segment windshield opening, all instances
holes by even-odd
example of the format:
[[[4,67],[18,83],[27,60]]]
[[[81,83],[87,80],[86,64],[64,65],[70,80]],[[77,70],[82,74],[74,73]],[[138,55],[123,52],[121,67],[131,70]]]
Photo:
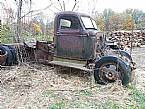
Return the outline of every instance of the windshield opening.
[[[96,29],[97,31],[97,26],[94,20],[93,20],[89,17],[81,17],[81,18],[86,29]]]

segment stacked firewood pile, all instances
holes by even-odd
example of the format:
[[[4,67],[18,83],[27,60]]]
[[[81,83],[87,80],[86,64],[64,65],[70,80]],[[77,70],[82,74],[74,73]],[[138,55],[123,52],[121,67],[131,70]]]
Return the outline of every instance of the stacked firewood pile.
[[[108,33],[107,37],[108,36],[107,40],[108,39],[110,41],[117,42],[118,45],[122,48],[130,48],[131,46],[134,47],[140,47],[141,45],[145,45],[145,32],[140,32],[142,31],[138,32],[132,32],[134,33],[127,31],[122,31],[124,32],[120,31],[115,31],[117,32]]]

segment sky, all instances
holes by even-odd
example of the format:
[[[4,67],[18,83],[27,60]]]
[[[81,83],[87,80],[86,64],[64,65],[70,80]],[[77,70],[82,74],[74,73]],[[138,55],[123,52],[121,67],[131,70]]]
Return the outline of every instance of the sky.
[[[121,12],[128,8],[136,8],[144,11],[145,13],[145,0],[78,0],[80,1],[79,3],[80,7],[79,5],[79,11],[84,12],[88,12],[88,10],[92,10],[90,9],[95,7],[95,10],[97,10],[101,12],[106,8],[110,8],[115,11],[117,12]],[[43,7],[47,5],[49,0],[35,0],[36,7],[39,6],[39,7]],[[64,0],[68,5],[66,9],[69,10],[71,10],[69,9],[73,7],[71,6],[75,3],[73,1],[75,0]],[[51,0],[54,1],[56,0]]]
[[[105,7],[106,8],[110,8],[115,11],[117,12],[121,12],[128,8],[133,8],[134,10],[134,8],[142,10],[145,12],[145,0],[98,0],[97,4],[97,8],[99,11],[103,11]]]
[[[124,10],[128,8],[136,8],[144,11],[145,13],[145,0],[78,0],[80,1],[79,4],[79,10],[77,11],[84,12],[89,12],[89,9],[90,11],[92,7],[94,9],[95,6],[95,10],[100,11],[98,12],[102,12],[105,8],[110,8],[114,11],[118,12],[122,12]],[[36,9],[40,9],[45,7],[49,5],[49,0],[32,0],[33,2],[33,8]],[[74,5],[74,0],[64,0],[66,4],[67,4],[66,9],[67,10],[71,10],[73,5]],[[16,5],[15,0],[0,0],[1,3],[1,1],[3,2],[7,1],[8,6],[12,7],[16,7],[13,5]],[[50,1],[54,1],[54,3],[58,4],[57,0],[52,0]],[[59,0],[62,1],[63,1],[63,0]]]

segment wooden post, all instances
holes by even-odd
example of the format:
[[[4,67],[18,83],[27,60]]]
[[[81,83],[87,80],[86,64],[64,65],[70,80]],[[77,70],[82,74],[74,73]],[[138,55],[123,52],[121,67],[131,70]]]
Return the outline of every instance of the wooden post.
[[[133,35],[134,25],[133,12],[133,10],[131,15],[132,19],[132,23],[131,21],[132,26],[131,30],[132,28],[131,33],[132,33],[131,38],[131,46],[130,55],[132,55],[132,51],[133,47],[132,42],[133,44]]]
[[[14,40],[18,43],[20,43],[21,39],[21,18],[22,4],[22,0],[19,0],[17,12],[17,22],[16,35],[16,40]]]
[[[0,19],[0,39],[2,35],[2,24]],[[0,42],[1,44],[1,39]]]

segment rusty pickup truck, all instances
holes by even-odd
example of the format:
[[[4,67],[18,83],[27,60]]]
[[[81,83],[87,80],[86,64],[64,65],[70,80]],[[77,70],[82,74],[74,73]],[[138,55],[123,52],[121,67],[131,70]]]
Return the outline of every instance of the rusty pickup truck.
[[[53,42],[41,42],[37,41],[36,44],[36,48],[34,48],[34,54],[31,52],[33,51],[32,47],[30,48],[26,43],[25,46],[26,50],[33,54],[34,56],[37,60],[46,61],[50,64],[78,69],[90,72],[92,72],[94,76],[95,81],[100,84],[106,84],[117,81],[120,81],[122,85],[126,85],[130,82],[132,77],[132,73],[135,68],[135,64],[130,54],[123,50],[118,47],[112,48],[112,45],[108,44],[106,40],[106,34],[98,29],[95,21],[90,16],[85,14],[68,11],[64,11],[66,12],[61,12],[56,15],[54,21],[54,35]]]

